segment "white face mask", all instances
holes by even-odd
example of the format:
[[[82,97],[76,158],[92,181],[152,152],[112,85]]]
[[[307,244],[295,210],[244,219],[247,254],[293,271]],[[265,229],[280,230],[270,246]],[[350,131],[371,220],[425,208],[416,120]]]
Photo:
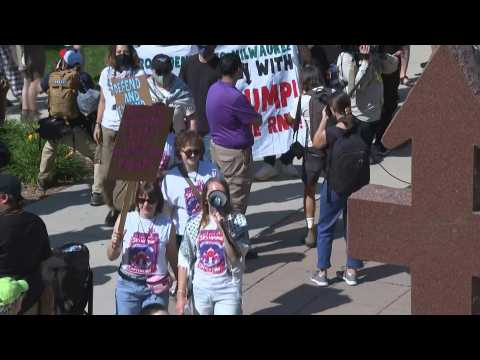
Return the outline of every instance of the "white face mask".
[[[165,76],[161,75],[157,75],[156,72],[152,72],[152,76],[157,85],[161,87],[164,87],[165,81]]]

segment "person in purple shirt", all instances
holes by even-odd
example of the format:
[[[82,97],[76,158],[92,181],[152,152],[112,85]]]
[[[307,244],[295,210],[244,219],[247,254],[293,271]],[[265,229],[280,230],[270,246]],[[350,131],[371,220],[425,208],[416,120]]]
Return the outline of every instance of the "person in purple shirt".
[[[219,67],[222,77],[208,89],[206,104],[206,113],[211,134],[211,149],[212,159],[223,174],[230,188],[232,210],[245,214],[253,178],[253,168],[252,147],[254,140],[251,128],[252,124],[260,126],[262,122],[261,115],[256,112],[246,97],[235,87],[235,83],[243,77],[243,67],[239,56],[234,53],[225,54],[220,60]]]

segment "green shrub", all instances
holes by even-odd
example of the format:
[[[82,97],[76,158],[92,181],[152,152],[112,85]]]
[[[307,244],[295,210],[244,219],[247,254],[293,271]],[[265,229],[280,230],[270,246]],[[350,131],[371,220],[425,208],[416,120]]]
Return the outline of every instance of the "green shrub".
[[[0,129],[0,140],[8,147],[11,154],[11,163],[6,167],[6,171],[18,177],[24,184],[35,185],[38,177],[41,154],[41,150],[45,142],[43,139],[39,145],[38,133],[35,132],[37,125],[22,123],[18,121],[11,120],[7,120],[3,129]],[[64,145],[60,145],[57,149],[56,166],[56,179],[60,182],[77,182],[83,180],[87,176],[89,171],[84,160],[76,154],[71,158],[66,157],[70,152],[70,148]]]

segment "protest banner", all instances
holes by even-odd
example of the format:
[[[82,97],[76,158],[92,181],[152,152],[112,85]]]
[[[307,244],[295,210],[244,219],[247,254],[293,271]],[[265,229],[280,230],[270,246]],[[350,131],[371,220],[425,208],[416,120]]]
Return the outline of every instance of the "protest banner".
[[[265,156],[282,154],[288,151],[293,141],[293,128],[286,123],[285,115],[291,112],[294,106],[294,99],[299,97],[299,56],[297,46],[293,45],[222,45],[215,48],[219,56],[225,53],[235,52],[240,56],[244,69],[244,77],[236,83],[236,87],[249,99],[255,110],[261,114],[263,119],[263,124],[259,127],[251,126],[255,141],[253,148],[253,155],[255,160],[259,160]],[[304,124],[301,122],[298,137],[299,141],[304,144],[306,132]]]
[[[120,223],[119,232],[123,234],[123,227],[125,223],[126,216],[133,199],[138,181],[156,181],[156,175],[162,156],[167,136],[170,130],[173,114],[173,110],[160,103],[149,106],[141,105],[127,105],[125,109],[113,150],[111,163],[108,172],[108,178],[115,180],[124,180],[128,181],[126,192],[120,216]]]
[[[146,74],[151,75],[151,66],[152,60],[156,55],[160,54],[164,54],[169,56],[172,60],[173,70],[171,72],[178,76],[182,65],[186,60],[188,56],[196,54],[198,51],[196,45],[139,45],[136,49],[138,55],[140,60],[140,64],[143,68]]]
[[[251,126],[255,141],[253,148],[253,156],[255,160],[261,159],[265,156],[282,154],[288,151],[293,141],[293,127],[287,124],[284,116],[294,108],[294,99],[299,97],[299,53],[296,45],[218,45],[215,51],[218,55],[234,52],[240,56],[244,69],[244,77],[237,82],[236,86],[249,100],[257,112],[261,113],[264,123],[259,127]],[[137,49],[140,58],[144,59],[144,71],[148,71],[148,61],[159,52],[173,57],[178,56],[180,60],[174,61],[174,73],[179,74],[175,66],[180,65],[185,60],[186,56],[195,54],[198,50],[195,45],[178,45],[172,46],[150,45],[140,45]],[[306,129],[303,121],[299,127],[298,141],[305,144]]]
[[[136,77],[116,78],[112,79],[112,95],[115,97],[116,107],[120,119],[122,119],[123,113],[126,105],[152,105],[152,101],[148,85],[146,75],[143,75]]]

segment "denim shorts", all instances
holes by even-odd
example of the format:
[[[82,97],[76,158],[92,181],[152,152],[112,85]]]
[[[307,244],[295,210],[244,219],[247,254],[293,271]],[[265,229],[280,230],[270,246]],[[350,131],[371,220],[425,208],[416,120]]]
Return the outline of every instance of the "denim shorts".
[[[167,309],[169,302],[169,292],[167,291],[159,295],[154,294],[146,285],[129,280],[124,279],[120,277],[117,282],[116,295],[116,315],[139,315],[142,309],[151,304],[159,304],[163,306]]]

